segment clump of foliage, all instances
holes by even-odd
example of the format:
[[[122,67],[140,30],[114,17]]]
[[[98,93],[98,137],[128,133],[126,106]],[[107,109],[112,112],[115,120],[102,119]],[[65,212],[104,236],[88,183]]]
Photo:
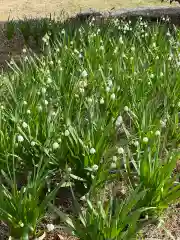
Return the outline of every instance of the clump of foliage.
[[[133,193],[138,189],[137,197],[138,201],[132,204],[127,212],[126,205],[130,204],[130,199],[119,204],[116,210],[121,214],[128,213],[122,220],[115,216],[115,221],[108,218],[104,220],[104,214],[100,210],[111,212],[111,201],[108,202],[107,208],[103,209],[103,201],[94,215],[94,205],[88,201],[87,216],[88,220],[83,227],[87,229],[91,229],[91,216],[94,224],[97,214],[102,222],[102,226],[96,225],[95,233],[103,226],[115,224],[120,221],[124,229],[131,214],[136,215],[132,220],[133,231],[128,229],[127,237],[136,232],[139,216],[139,209],[146,209],[145,214],[151,213],[151,217],[162,214],[169,204],[179,201],[179,183],[173,175],[173,170],[178,159],[180,135],[179,129],[180,95],[180,70],[179,45],[180,33],[178,29],[170,28],[169,19],[165,19],[166,24],[149,25],[140,18],[136,23],[126,22],[116,19],[106,22],[102,25],[98,25],[94,19],[80,26],[76,30],[69,27],[62,29],[57,33],[51,24],[52,31],[43,30],[42,44],[43,55],[39,56],[30,54],[27,49],[23,49],[22,64],[18,65],[12,60],[9,65],[11,71],[0,75],[1,84],[0,99],[0,168],[6,173],[15,172],[9,186],[2,181],[0,220],[6,221],[12,230],[13,237],[17,237],[33,235],[38,222],[44,214],[41,207],[45,209],[48,204],[49,198],[42,193],[44,188],[53,193],[60,181],[66,177],[66,183],[82,196],[86,196],[93,187],[94,195],[109,182],[118,181],[129,184],[129,191]],[[27,180],[27,176],[39,167],[42,168],[44,175],[37,173],[37,177],[31,181]],[[113,234],[105,227],[104,237]],[[121,228],[120,239],[127,232]],[[22,21],[23,32],[27,30]],[[19,182],[23,188],[18,189]],[[30,213],[36,208],[38,212]],[[22,205],[17,205],[21,199]],[[143,191],[143,198],[139,197]],[[48,199],[44,204],[43,199]],[[118,237],[119,233],[112,236]]]

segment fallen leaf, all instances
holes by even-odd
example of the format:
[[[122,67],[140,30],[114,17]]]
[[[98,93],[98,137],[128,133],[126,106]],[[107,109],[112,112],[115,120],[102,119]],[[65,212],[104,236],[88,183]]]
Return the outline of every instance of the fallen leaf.
[[[59,237],[59,240],[65,240],[65,239],[62,235],[58,234],[57,236]]]

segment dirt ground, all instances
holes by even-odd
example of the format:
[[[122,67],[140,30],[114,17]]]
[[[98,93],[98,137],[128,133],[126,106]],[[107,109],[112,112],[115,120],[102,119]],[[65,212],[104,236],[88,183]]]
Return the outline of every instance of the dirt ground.
[[[54,14],[59,15],[64,11],[70,15],[71,15],[80,11],[84,11],[90,8],[100,10],[110,10],[113,8],[117,9],[122,8],[142,6],[162,5],[160,0],[0,0],[0,21],[6,20],[10,17],[15,19],[19,18],[23,18],[24,16],[31,17],[41,17],[46,16],[50,14]],[[169,3],[163,3],[167,5]]]

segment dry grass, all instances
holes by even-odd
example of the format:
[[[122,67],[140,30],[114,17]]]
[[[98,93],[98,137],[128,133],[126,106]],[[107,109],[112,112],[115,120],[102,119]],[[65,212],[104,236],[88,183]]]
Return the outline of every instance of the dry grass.
[[[0,9],[0,21],[7,20],[9,16],[12,18],[23,18],[24,16],[33,17],[40,17],[48,15],[54,13],[57,15],[64,11],[70,15],[71,15],[80,11],[83,10],[83,11],[91,8],[99,10],[110,10],[113,8],[117,9],[122,8],[128,8],[140,6],[162,5],[160,0],[103,0],[50,0],[52,1],[46,0],[1,0]],[[163,5],[170,5],[167,3],[163,3]]]

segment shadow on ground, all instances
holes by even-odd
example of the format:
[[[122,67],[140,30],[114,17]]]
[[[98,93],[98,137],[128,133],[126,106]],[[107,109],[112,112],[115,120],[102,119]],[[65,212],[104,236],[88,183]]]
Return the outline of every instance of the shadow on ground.
[[[141,8],[125,9],[120,9],[119,11],[103,12],[99,12],[92,10],[78,14],[75,17],[67,19],[64,21],[57,21],[51,18],[30,19],[18,20],[13,20],[6,22],[0,22],[0,68],[6,68],[8,63],[12,57],[15,61],[19,61],[20,57],[22,53],[22,49],[26,46],[32,50],[32,52],[39,54],[41,53],[42,43],[42,38],[46,33],[50,33],[52,42],[56,39],[57,35],[60,34],[62,29],[65,29],[70,37],[73,37],[75,30],[82,25],[85,25],[94,16],[97,24],[101,24],[107,22],[111,18],[125,18],[134,22],[141,16],[146,20],[152,23],[158,21],[163,17],[169,16],[172,24],[179,25],[180,23],[180,7],[140,7]]]

